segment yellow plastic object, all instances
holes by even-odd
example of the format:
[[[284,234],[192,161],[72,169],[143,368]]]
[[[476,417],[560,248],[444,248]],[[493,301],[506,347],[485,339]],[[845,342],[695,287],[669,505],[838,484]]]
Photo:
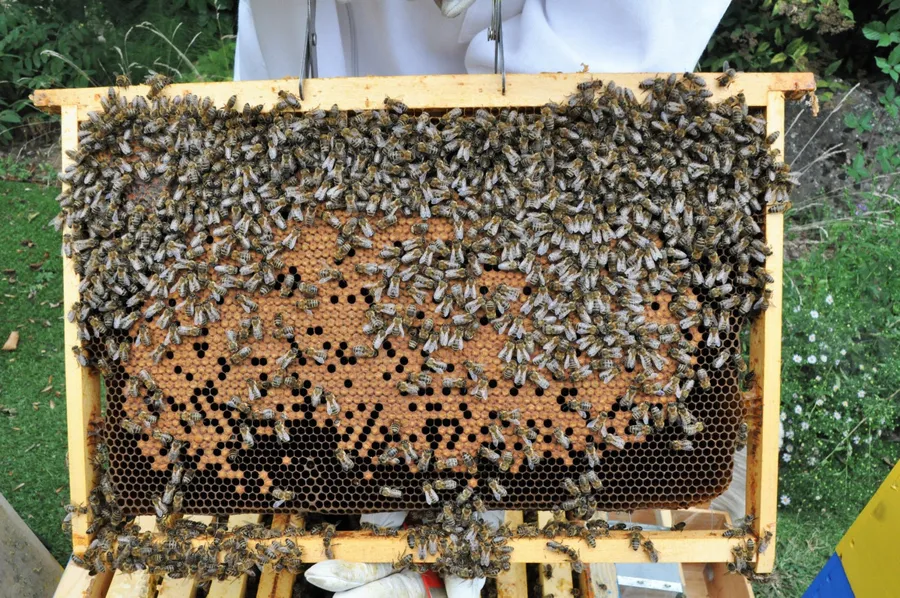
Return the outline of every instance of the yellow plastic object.
[[[845,534],[836,549],[852,588],[856,596],[884,596],[887,588],[900,588],[900,570],[898,558],[900,551],[900,480],[900,463],[898,463]]]

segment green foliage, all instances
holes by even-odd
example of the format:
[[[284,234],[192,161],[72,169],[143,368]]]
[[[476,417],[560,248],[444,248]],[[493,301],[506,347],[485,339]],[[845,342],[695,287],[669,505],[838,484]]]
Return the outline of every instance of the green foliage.
[[[867,132],[873,129],[873,111],[867,111],[861,115],[857,115],[851,112],[845,113],[844,120],[845,126],[859,132]]]
[[[887,87],[879,99],[887,114],[889,114],[892,118],[897,119],[900,114],[900,96],[897,95],[895,86],[892,85]]]
[[[23,162],[10,155],[0,158],[0,180],[20,181],[30,179],[32,174],[26,163]]]
[[[33,88],[100,86],[113,83],[116,74],[126,73],[135,82],[142,82],[150,73],[163,72],[181,81],[202,80],[221,80],[229,78],[233,59],[234,43],[231,39],[235,16],[222,0],[167,0],[73,3],[62,0],[6,0],[0,13],[0,98],[0,143],[7,143],[13,138],[14,126],[41,117],[30,105],[26,97]]]
[[[702,69],[719,70],[725,60],[742,71],[784,71],[815,70],[821,73],[828,67],[833,73],[841,62],[840,52],[830,46],[828,38],[854,28],[855,22],[847,0],[748,0],[731,3],[714,35],[710,40],[701,62]]]
[[[863,35],[868,39],[876,42],[876,48],[890,48],[890,53],[886,56],[875,56],[875,63],[879,69],[896,83],[900,77],[900,0],[882,2],[882,7],[890,17],[885,21],[872,21],[863,27]]]
[[[856,221],[838,222],[827,228],[827,241],[808,257],[786,264],[784,302],[782,417],[783,433],[781,484],[782,504],[798,511],[820,510],[855,515],[873,489],[871,484],[859,484],[860,479],[879,481],[900,455],[900,447],[889,439],[900,416],[900,365],[895,350],[900,340],[900,308],[895,301],[900,294],[900,257],[895,249],[900,245],[900,229],[894,224],[900,216],[900,209],[893,204],[891,211],[861,227]],[[849,175],[858,181],[871,176],[873,166],[855,158]],[[896,148],[883,154],[881,168],[892,168],[897,159]],[[874,206],[859,204],[856,214],[863,215]]]

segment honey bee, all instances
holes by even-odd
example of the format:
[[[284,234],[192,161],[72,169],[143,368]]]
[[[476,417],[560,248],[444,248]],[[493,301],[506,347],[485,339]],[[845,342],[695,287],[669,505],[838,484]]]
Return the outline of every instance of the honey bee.
[[[277,508],[283,505],[287,502],[294,500],[295,496],[295,492],[284,489],[274,487],[271,491],[272,496],[277,500],[273,503],[273,507]]]
[[[758,549],[758,554],[764,554],[771,542],[773,535],[771,531],[766,531],[762,538],[759,542]]]
[[[248,346],[244,346],[235,351],[230,355],[229,360],[233,365],[239,365],[245,361],[251,355],[253,351],[252,347]]]
[[[398,488],[387,486],[383,486],[380,491],[381,495],[387,498],[397,499],[401,499],[403,495],[402,491]]]
[[[440,459],[435,462],[435,471],[444,471],[449,469],[453,469],[459,466],[459,460],[455,457],[449,457],[445,459]]]
[[[274,425],[274,430],[277,440],[282,443],[286,443],[290,441],[290,436],[287,430],[285,419],[281,418],[276,421]]]
[[[571,448],[571,441],[566,435],[564,431],[561,427],[556,427],[553,431],[553,437],[555,441],[567,450]]]
[[[512,452],[508,451],[504,451],[501,456],[501,459],[498,465],[500,471],[504,472],[508,472],[513,463],[514,459]]]
[[[642,545],[644,550],[647,554],[650,561],[656,564],[659,560],[659,554],[650,540],[645,540]]]
[[[323,349],[318,349],[314,347],[308,347],[303,350],[303,356],[314,361],[320,365],[324,364],[328,356],[327,352]]]
[[[498,480],[494,478],[490,478],[488,481],[488,486],[494,496],[495,500],[500,501],[508,495],[507,490],[500,484]]]
[[[474,492],[472,488],[468,486],[464,486],[462,490],[455,499],[456,505],[461,506],[470,500]]]
[[[337,448],[334,453],[336,458],[344,471],[348,471],[354,468],[355,465],[353,460],[349,453],[343,448]]]
[[[604,442],[609,446],[622,451],[625,447],[625,443],[624,439],[613,433],[608,432],[608,431],[605,427],[601,429],[601,435]]]
[[[428,482],[424,482],[422,486],[423,492],[425,496],[426,503],[430,506],[439,502],[439,498],[437,494],[434,489],[432,484]]]
[[[353,347],[353,354],[358,358],[373,358],[378,356],[378,350],[374,348],[367,345],[357,345]]]
[[[694,447],[692,442],[688,440],[672,440],[669,445],[672,450],[677,451],[693,451]]]
[[[630,545],[633,551],[637,552],[641,548],[642,536],[641,532],[643,527],[634,525],[631,527],[630,540]]]
[[[730,86],[738,72],[733,68],[730,67],[728,61],[723,61],[723,74],[719,76],[716,80],[720,87],[726,88]]]
[[[433,451],[430,449],[424,449],[417,463],[418,470],[422,472],[427,472],[433,457]]]

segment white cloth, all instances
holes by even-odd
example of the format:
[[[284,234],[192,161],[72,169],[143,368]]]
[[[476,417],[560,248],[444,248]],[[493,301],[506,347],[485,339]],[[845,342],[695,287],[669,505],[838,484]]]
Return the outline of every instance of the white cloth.
[[[529,73],[555,71],[574,72],[586,65],[594,72],[679,72],[693,69],[730,0],[503,0],[503,33],[507,73]],[[493,72],[494,46],[485,35],[491,16],[491,0],[478,0],[461,16],[451,20],[443,16],[432,0],[318,0],[316,21],[319,77],[469,73]],[[235,71],[235,80],[280,78],[299,75],[305,28],[306,2],[302,0],[240,0]]]

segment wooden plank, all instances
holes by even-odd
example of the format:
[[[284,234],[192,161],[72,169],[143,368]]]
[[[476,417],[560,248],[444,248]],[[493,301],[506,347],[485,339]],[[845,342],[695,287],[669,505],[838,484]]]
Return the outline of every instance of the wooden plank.
[[[73,346],[80,346],[77,324],[64,319],[64,359],[65,363],[68,448],[68,464],[70,483],[70,500],[72,504],[87,505],[90,491],[95,486],[96,474],[90,458],[88,428],[91,421],[100,413],[100,386],[99,377],[94,369],[80,367],[72,350]],[[61,115],[61,134],[62,168],[69,166],[72,161],[66,154],[66,150],[76,149],[79,112],[78,106],[63,106]],[[74,261],[63,256],[63,306],[64,314],[75,302],[80,301],[79,278],[74,269]],[[93,538],[86,533],[92,519],[89,514],[74,514],[72,521],[73,553],[82,556]]]
[[[82,568],[70,561],[65,569],[52,598],[103,598],[106,594],[113,576],[113,572],[109,571],[92,576],[87,569]]]
[[[673,525],[673,515],[671,510],[663,509],[659,509],[654,511],[656,525],[664,527],[669,528]]]
[[[115,572],[105,598],[151,598],[155,593],[156,587],[159,580],[157,576],[149,575],[145,570],[132,573]],[[153,516],[142,516],[137,518],[136,523],[142,531],[152,530],[157,522]]]
[[[728,572],[727,567],[724,563],[709,564],[704,566],[705,573],[709,598],[753,598],[754,594],[750,582],[742,575]]]
[[[539,576],[542,586],[543,595],[564,596],[569,596],[573,594],[572,568],[567,558],[563,559],[552,564],[541,564],[539,568]],[[547,511],[538,511],[538,527],[543,527],[554,518],[552,513]],[[546,547],[546,539],[542,539],[542,552],[548,554],[560,554],[552,553]],[[544,558],[539,558],[534,562],[545,562]]]
[[[593,563],[587,566],[590,573],[590,588],[596,598],[619,598],[616,567],[614,563]]]
[[[770,573],[774,567],[778,485],[780,388],[782,324],[783,237],[784,221],[783,213],[768,213],[765,222],[765,237],[773,253],[767,258],[766,267],[775,281],[767,287],[771,292],[768,309],[753,323],[750,339],[750,366],[756,374],[761,395],[761,412],[756,429],[751,429],[747,450],[747,513],[755,515],[754,530],[760,536],[768,532],[773,534],[770,548],[757,561],[755,568],[758,573]],[[766,117],[768,125],[767,133],[784,132],[784,93],[769,92]],[[784,154],[784,136],[782,133],[773,147]]]
[[[497,594],[497,598],[520,598],[527,595],[528,588],[526,566],[523,562],[516,564],[512,564],[509,571],[503,571],[496,577]],[[509,527],[513,531],[524,522],[522,510],[505,511],[505,522]]]
[[[174,579],[165,575],[160,582],[157,598],[195,598],[198,587],[196,577],[193,576]],[[200,516],[188,515],[185,519],[201,523],[208,525],[213,522],[213,516]]]
[[[489,74],[475,75],[442,75],[309,79],[304,82],[305,107],[326,109],[336,104],[342,109],[368,109],[381,107],[386,96],[398,98],[412,108],[540,106],[552,101],[559,101],[573,93],[578,83],[595,79],[615,81],[617,85],[637,90],[641,81],[658,73],[573,73],[508,74],[506,95],[501,94],[498,76]],[[275,80],[216,83],[187,83],[168,86],[161,95],[169,96],[192,93],[213,99],[217,106],[224,105],[231,95],[237,95],[238,106],[248,103],[269,109],[279,100],[277,91],[286,90],[296,94],[299,82],[295,77]],[[765,106],[769,90],[804,92],[816,89],[813,73],[740,73],[727,89],[711,83],[719,73],[699,73],[707,80],[714,99],[720,99],[743,91],[749,106]],[[106,87],[77,89],[35,90],[31,97],[35,106],[56,112],[59,106],[73,105],[83,111],[82,118],[86,118],[86,112],[101,110],[100,98],[108,92]],[[125,90],[125,96],[146,95],[149,87],[137,84]]]
[[[726,538],[721,535],[721,530],[686,530],[682,532],[660,531],[643,531],[642,535],[653,542],[660,554],[660,562],[727,562],[731,560],[731,547],[743,544],[743,538]],[[409,550],[404,534],[397,537],[375,537],[370,532],[351,531],[337,533],[332,544],[335,558],[357,562],[394,562],[399,555],[415,554]],[[579,551],[583,562],[647,563],[647,557],[643,551],[623,550],[629,546],[630,531],[612,531],[610,537],[596,538],[596,547],[592,548],[580,538],[556,538]],[[513,538],[507,543],[515,549],[511,555],[511,563],[567,563],[566,556],[546,550],[546,537],[534,538]],[[287,537],[303,550],[302,562],[326,561],[321,536],[295,536],[291,535],[248,541],[248,548],[256,550],[256,544],[276,541],[282,543]],[[193,546],[200,546],[210,541],[201,537],[192,540]],[[436,556],[428,555],[421,561],[413,555],[415,562],[434,562]]]
[[[211,583],[207,598],[244,598],[248,579],[247,575],[244,574],[237,577],[233,577],[222,581],[216,580]],[[249,524],[258,524],[262,516],[259,514],[246,514],[244,515],[234,515],[228,518],[228,529],[232,529]]]
[[[700,563],[685,563],[681,566],[684,585],[684,594],[692,598],[709,598],[709,594],[707,586],[706,569],[707,565]]]
[[[286,571],[276,572],[272,566],[266,565],[262,571],[256,597],[259,598],[290,598],[292,593],[292,589],[296,576]],[[278,514],[273,516],[272,530],[282,530],[289,525],[297,525],[293,520],[296,516],[284,514]],[[322,541],[321,536],[314,539],[321,545]]]
[[[46,596],[51,594],[58,585],[63,572],[60,565],[4,497],[0,494],[0,554],[0,577],[10,596]]]

